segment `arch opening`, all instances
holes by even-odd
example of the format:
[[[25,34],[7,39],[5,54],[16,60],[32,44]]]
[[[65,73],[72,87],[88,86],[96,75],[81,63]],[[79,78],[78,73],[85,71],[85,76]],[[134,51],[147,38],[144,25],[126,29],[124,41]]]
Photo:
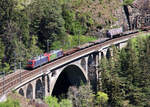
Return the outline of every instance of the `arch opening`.
[[[26,97],[28,99],[33,99],[33,88],[31,84],[29,84],[27,88]]]
[[[85,83],[87,82],[85,77],[82,71],[78,66],[74,65],[70,65],[64,69],[59,76],[57,80],[53,89],[52,96],[55,96],[59,98],[59,96],[63,97],[61,96],[66,97],[67,95],[67,94],[69,87],[74,86],[80,87],[79,86],[82,84],[80,83]]]
[[[111,55],[111,52],[109,48],[108,47],[106,54],[106,58],[109,59],[110,59]]]
[[[44,94],[45,90],[43,86],[42,82],[39,78],[39,81],[38,79],[36,83],[35,96],[37,100],[38,98],[43,99],[45,95]]]
[[[104,54],[105,53],[101,52],[101,59],[104,58]]]
[[[22,88],[19,90],[19,94],[23,96],[24,96],[24,92]]]

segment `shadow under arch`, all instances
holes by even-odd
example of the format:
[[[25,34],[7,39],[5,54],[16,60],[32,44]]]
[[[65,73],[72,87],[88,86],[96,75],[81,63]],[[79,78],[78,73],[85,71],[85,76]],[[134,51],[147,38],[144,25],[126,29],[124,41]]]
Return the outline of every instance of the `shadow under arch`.
[[[33,88],[32,84],[29,84],[27,88],[26,97],[28,99],[33,99]]]
[[[44,88],[41,80],[39,78],[36,82],[35,95],[36,99],[41,98],[39,99],[43,99],[45,95],[44,94],[45,89]]]
[[[23,96],[24,96],[24,92],[22,88],[19,90],[19,94]]]
[[[60,97],[58,96],[63,95],[64,95],[65,98],[66,96],[66,95],[70,86],[75,86],[79,87],[82,83],[87,83],[86,77],[85,76],[83,72],[78,66],[74,65],[70,65],[68,66],[62,70],[61,74],[58,76],[60,77],[58,77],[52,92],[52,96]]]
[[[88,60],[88,67],[89,67],[93,64],[94,60],[93,62],[93,56],[91,55],[89,55]]]
[[[110,59],[111,55],[111,52],[109,48],[108,47],[106,54],[106,58],[109,59]]]
[[[102,51],[101,53],[101,59],[105,58],[104,57],[104,53]]]

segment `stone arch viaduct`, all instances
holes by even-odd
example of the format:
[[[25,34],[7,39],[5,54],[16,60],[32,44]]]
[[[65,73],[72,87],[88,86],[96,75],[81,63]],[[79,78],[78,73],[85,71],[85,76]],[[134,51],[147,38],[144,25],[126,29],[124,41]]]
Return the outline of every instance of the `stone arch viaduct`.
[[[126,36],[106,41],[105,42],[96,44],[84,49],[78,51],[71,54],[58,59],[42,66],[34,70],[26,70],[22,71],[22,70],[16,72],[9,75],[4,78],[0,78],[0,95],[2,96],[8,93],[12,90],[16,90],[17,92],[23,96],[24,96],[29,99],[43,98],[44,96],[53,95],[57,95],[55,96],[62,94],[67,91],[68,87],[71,86],[79,86],[83,81],[84,83],[88,82],[92,84],[93,89],[96,89],[95,83],[96,83],[98,77],[98,73],[97,68],[101,57],[109,57],[112,51],[111,47],[109,46],[114,45],[118,47],[116,48],[121,48],[126,46],[128,40],[136,36],[138,34],[134,34]]]

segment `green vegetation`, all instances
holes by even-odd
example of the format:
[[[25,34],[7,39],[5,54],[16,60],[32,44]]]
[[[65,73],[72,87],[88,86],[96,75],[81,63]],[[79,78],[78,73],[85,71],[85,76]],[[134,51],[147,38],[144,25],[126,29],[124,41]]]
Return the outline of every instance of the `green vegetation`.
[[[120,0],[113,0],[117,2],[111,2],[111,0],[98,0],[98,3],[94,0],[33,0],[33,2],[29,3],[24,0],[1,0],[0,3],[0,72],[4,71],[7,73],[13,70],[15,65],[18,65],[20,61],[23,67],[25,66],[28,59],[38,55],[46,51],[47,47],[47,42],[48,40],[51,49],[59,49],[61,48],[65,50],[90,41],[96,40],[96,38],[89,36],[85,36],[90,30],[92,31],[96,28],[102,29],[104,25],[107,26],[118,20],[112,13],[116,13],[114,9],[120,7]],[[89,84],[76,88],[75,88],[73,92],[70,88],[68,94],[68,99],[63,99],[59,102],[57,98],[53,97],[47,97],[45,100],[50,107],[52,105],[58,107],[78,107],[104,107],[108,106],[117,107],[149,107],[150,105],[150,84],[150,38],[148,35],[147,37],[137,38],[131,40],[125,49],[119,50],[113,47],[113,57],[108,57],[108,59],[102,59],[101,67],[100,71],[102,72],[102,90],[97,90],[97,93],[94,94]],[[0,107],[20,107],[18,102],[11,99],[8,99],[5,103],[0,103]],[[134,0],[124,0],[123,5],[128,5],[132,4]],[[102,5],[96,5],[99,3]]]
[[[93,37],[80,36],[83,35],[87,32],[89,26],[92,26],[93,22],[92,17],[88,14],[84,14],[78,13],[71,9],[73,7],[70,7],[71,0],[60,0],[60,2],[55,0],[35,0],[32,2],[28,2],[25,0],[18,0],[20,1],[12,0],[3,0],[1,1],[0,2],[0,14],[1,12],[0,21],[0,50],[1,48],[0,55],[0,72],[4,71],[5,73],[11,72],[14,68],[16,65],[18,69],[20,61],[23,68],[24,66],[25,68],[27,60],[35,56],[39,55],[47,50],[47,42],[49,42],[49,49],[60,49],[63,45],[63,49],[67,49],[78,45],[77,35],[79,35],[81,44],[91,41],[96,39]],[[76,1],[76,4],[80,4],[83,0],[79,1]]]
[[[103,5],[109,4],[105,7],[110,7],[111,3],[105,0],[101,0],[102,4],[98,5],[97,4],[95,8],[95,3],[100,1],[92,0],[53,0],[1,0],[0,3],[0,33],[0,72],[4,71],[7,73],[12,72],[15,67],[19,68],[20,61],[23,69],[26,65],[27,60],[35,56],[37,56],[46,51],[49,43],[48,49],[52,50],[53,49],[58,49],[62,48],[66,50],[67,49],[77,46],[78,44],[82,44],[97,39],[94,37],[90,37],[90,32],[95,31],[96,28],[102,29],[104,24],[109,24],[110,19],[105,18],[106,8],[103,12],[99,10],[103,10]],[[99,20],[104,17],[107,21],[102,20],[101,23]],[[112,18],[115,22],[115,17],[109,17]],[[79,35],[80,41],[77,40]],[[100,8],[97,11],[96,8]]]
[[[45,102],[50,106],[48,107],[103,107],[107,106],[108,96],[106,93],[100,91],[99,90],[97,94],[93,94],[95,93],[93,92],[90,85],[88,84],[84,84],[77,88],[78,87],[73,86],[69,88],[67,96],[67,99],[59,99],[59,100],[55,97],[49,96],[45,98]]]
[[[101,67],[102,75],[102,80],[103,84],[102,89],[104,92],[108,94],[109,100],[108,99],[109,105],[116,107],[125,107],[123,106],[130,107],[146,107],[150,106],[149,97],[150,99],[150,88],[148,84],[149,84],[150,80],[150,72],[149,74],[150,66],[150,45],[149,47],[150,41],[150,36],[144,36],[130,40],[126,48],[125,48],[120,51],[114,47],[113,48],[113,57],[111,57],[107,60],[103,59],[101,64],[102,68]]]
[[[73,107],[78,107],[76,106],[81,107],[93,107],[94,105],[94,95],[92,89],[91,91],[91,86],[87,84],[88,85],[83,85],[78,88],[74,87],[70,87],[70,88],[68,92],[68,97],[73,103]]]
[[[96,99],[97,103],[99,106],[102,105],[104,106],[107,102],[108,100],[108,95],[106,93],[99,91],[96,96]]]
[[[59,103],[58,100],[56,97],[49,96],[45,98],[45,102],[50,106],[48,107],[72,107],[72,105],[71,101],[67,99],[62,99]]]
[[[52,49],[58,49],[62,48],[64,50],[78,46],[80,42],[80,45],[88,42],[96,40],[96,38],[91,36],[77,35],[73,35],[75,36],[68,35],[64,43],[62,43],[59,41],[57,41],[53,42],[52,47]]]
[[[21,107],[18,101],[14,100],[9,98],[7,101],[0,103],[0,107]]]
[[[132,4],[134,0],[123,0],[123,5],[131,5]]]

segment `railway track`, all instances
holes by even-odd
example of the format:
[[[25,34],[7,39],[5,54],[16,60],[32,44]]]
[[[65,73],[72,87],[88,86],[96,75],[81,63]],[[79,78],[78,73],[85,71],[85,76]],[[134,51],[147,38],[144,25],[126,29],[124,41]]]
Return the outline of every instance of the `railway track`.
[[[68,59],[72,59],[78,57],[83,54],[87,53],[93,50],[94,51],[99,50],[99,48],[100,48],[107,45],[112,44],[117,41],[119,41],[125,39],[134,37],[140,33],[135,33],[137,34],[133,34],[126,36],[124,36],[110,40],[103,43],[97,44],[89,47],[82,50],[80,50],[69,55],[63,57],[54,61],[44,65],[40,67],[30,71],[31,70],[24,70],[21,72],[17,72],[10,74],[4,78],[1,78],[0,81],[0,96],[4,95],[2,94],[7,94],[9,92],[14,88],[20,84],[32,78],[33,77],[34,77],[39,74],[41,74],[41,69],[45,73],[47,72],[47,68],[51,67],[52,68],[56,66],[56,65],[60,65],[64,63],[64,62],[70,60]]]

